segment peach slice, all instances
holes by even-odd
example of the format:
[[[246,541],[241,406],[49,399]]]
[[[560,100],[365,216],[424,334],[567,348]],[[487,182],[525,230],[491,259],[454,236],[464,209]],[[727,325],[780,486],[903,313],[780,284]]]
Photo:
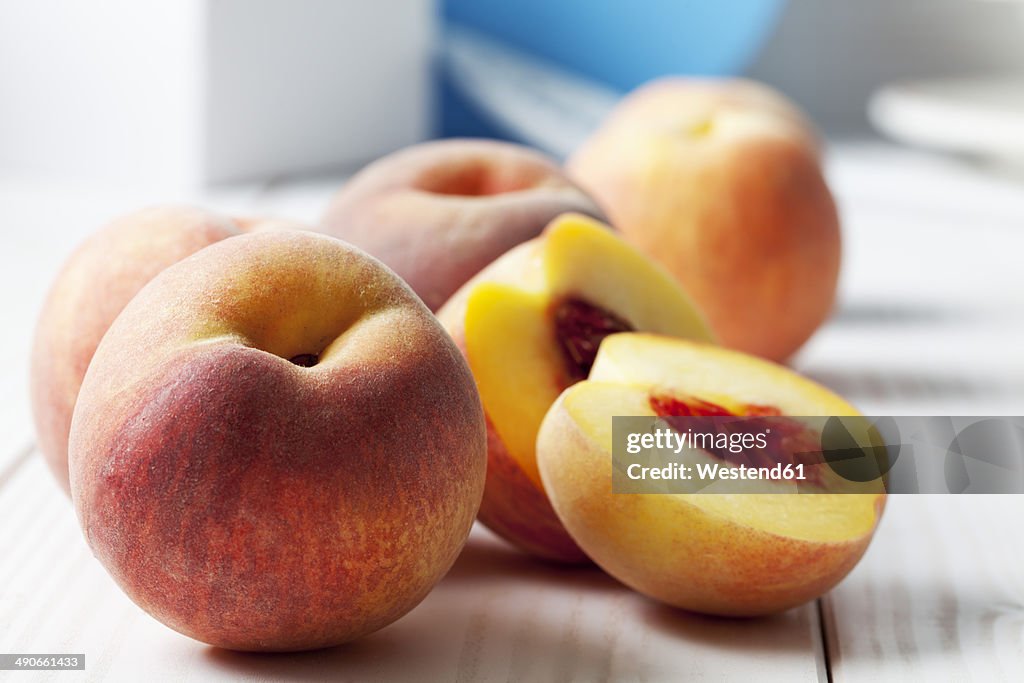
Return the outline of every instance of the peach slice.
[[[674,279],[595,220],[569,213],[553,221],[540,237],[514,248],[462,287],[437,315],[466,355],[480,392],[489,426],[489,468],[484,500],[479,517],[487,526],[525,550],[543,558],[577,563],[587,560],[559,522],[546,497],[537,466],[535,451],[536,434],[547,410],[565,388],[587,377],[602,339],[615,332],[642,330],[709,341],[710,336],[704,321]]]
[[[779,483],[780,493],[707,493],[647,495],[612,493],[612,417],[668,415],[858,415],[857,411],[840,397],[783,367],[737,352],[686,341],[641,334],[618,334],[604,340],[588,380],[566,390],[548,412],[537,438],[537,460],[543,483],[558,517],[581,548],[603,569],[635,590],[673,606],[717,615],[758,615],[784,610],[820,596],[845,577],[866,550],[884,507],[885,495],[878,484],[863,487],[864,493],[833,493],[835,475],[810,480],[822,493],[785,494],[788,484]],[[723,454],[703,453],[705,458],[728,460]]]

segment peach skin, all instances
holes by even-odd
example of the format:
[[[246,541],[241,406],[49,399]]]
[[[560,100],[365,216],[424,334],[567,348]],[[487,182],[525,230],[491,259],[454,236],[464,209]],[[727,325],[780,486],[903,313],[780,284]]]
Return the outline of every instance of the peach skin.
[[[820,167],[818,142],[806,119],[792,103],[767,87],[748,81],[669,78],[653,82],[628,96],[566,164],[571,177],[592,194],[624,237],[671,272],[692,296],[723,345],[774,360],[784,361],[803,345],[829,314],[835,298],[840,262],[840,227],[837,209]]]
[[[209,245],[240,233],[238,224],[226,217],[202,209],[186,206],[159,206],[131,213],[114,221],[91,236],[69,258],[53,284],[39,316],[32,351],[30,377],[31,401],[39,449],[60,486],[69,493],[67,454],[68,437],[74,408],[83,377],[101,339],[117,315],[139,290],[165,268]]]
[[[397,271],[433,311],[438,309],[462,284],[509,249],[540,234],[544,227],[560,213],[575,212],[601,217],[596,204],[564,175],[556,163],[534,150],[506,142],[470,139],[450,139],[413,146],[378,160],[353,177],[335,196],[322,220],[322,230],[367,250]]]
[[[243,235],[208,247],[162,272],[125,307],[101,341],[82,385],[69,439],[72,501],[91,550],[133,601],[169,627],[213,646],[242,650],[303,651],[347,642],[389,624],[418,604],[455,561],[471,528],[482,495],[486,462],[486,430],[480,400],[467,365],[437,320],[405,283],[376,259],[339,240],[310,232],[287,230]]]

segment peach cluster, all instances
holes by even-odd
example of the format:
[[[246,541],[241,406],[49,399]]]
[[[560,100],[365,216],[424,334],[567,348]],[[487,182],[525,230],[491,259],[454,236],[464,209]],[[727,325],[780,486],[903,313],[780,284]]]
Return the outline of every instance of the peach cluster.
[[[839,494],[822,482],[820,495],[640,495],[611,493],[611,416],[670,416],[705,405],[735,416],[769,405],[772,415],[857,414],[843,399],[784,368],[722,345],[781,360],[796,350],[824,318],[832,301],[838,264],[838,224],[808,125],[792,104],[760,85],[675,80],[650,86],[630,97],[564,170],[538,152],[502,141],[452,140],[423,144],[378,160],[344,184],[316,227],[281,218],[236,218],[182,205],[151,208],[119,218],[78,247],[59,274],[40,315],[32,359],[32,401],[40,450],[75,508],[89,547],[126,593],[160,622],[203,642],[241,650],[299,650],[340,644],[389,624],[415,606],[454,564],[475,518],[538,559],[596,564],[635,590],[675,606],[716,614],[745,615],[778,611],[814,598],[842,579],[865,550],[884,506],[884,493]]]

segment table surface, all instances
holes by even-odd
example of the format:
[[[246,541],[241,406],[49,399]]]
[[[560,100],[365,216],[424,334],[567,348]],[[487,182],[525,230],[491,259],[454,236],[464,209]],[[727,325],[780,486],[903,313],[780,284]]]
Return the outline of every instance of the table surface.
[[[1024,549],[1020,541],[1024,496],[894,496],[865,559],[840,586],[816,602],[769,619],[739,620],[709,618],[664,608],[618,585],[595,569],[556,569],[528,560],[478,526],[454,568],[424,602],[400,621],[356,643],[320,652],[274,656],[232,653],[204,646],[164,627],[131,604],[88,552],[70,506],[35,453],[27,397],[27,360],[34,321],[47,287],[62,260],[82,237],[114,215],[157,201],[188,200],[235,213],[283,215],[313,222],[341,177],[289,179],[175,197],[0,174],[0,216],[4,334],[0,336],[0,394],[5,402],[0,418],[0,653],[86,653],[86,672],[7,673],[11,680],[479,680],[734,680],[1023,680],[1024,669]],[[845,395],[868,414],[1024,415],[1024,184],[1012,178],[945,159],[874,143],[847,143],[830,146],[827,167],[844,219],[844,270],[837,313],[793,362],[797,368]]]

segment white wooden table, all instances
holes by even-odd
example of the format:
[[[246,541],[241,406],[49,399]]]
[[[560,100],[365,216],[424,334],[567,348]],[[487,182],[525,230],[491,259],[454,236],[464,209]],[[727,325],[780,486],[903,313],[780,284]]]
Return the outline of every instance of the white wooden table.
[[[312,221],[340,180],[327,178],[227,189],[199,197],[176,197],[0,176],[0,286],[3,292],[0,388],[0,652],[86,653],[85,672],[0,672],[2,680],[222,680],[482,681],[714,680],[847,681],[1024,680],[1024,496],[894,496],[866,558],[839,587],[815,603],[766,620],[709,619],[664,608],[630,592],[595,570],[558,570],[529,561],[478,527],[452,572],[421,605],[399,622],[355,644],[326,651],[282,656],[239,654],[209,648],[167,629],[131,604],[89,554],[69,505],[34,452],[27,400],[27,360],[34,319],[49,281],[74,243],[109,217],[151,202],[188,198],[227,211],[276,213]],[[1024,414],[1024,185],[936,158],[879,145],[844,144],[832,148],[829,171],[844,213],[846,248],[841,304],[836,315],[794,363],[872,414]]]

